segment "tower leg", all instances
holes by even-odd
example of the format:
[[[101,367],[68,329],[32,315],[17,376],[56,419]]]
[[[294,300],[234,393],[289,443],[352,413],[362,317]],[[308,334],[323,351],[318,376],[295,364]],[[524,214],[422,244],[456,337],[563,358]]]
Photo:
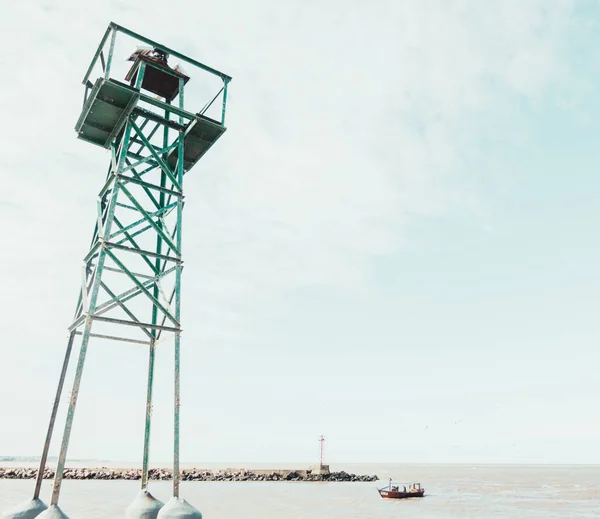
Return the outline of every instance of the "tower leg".
[[[73,344],[75,336],[75,332],[73,330],[70,334],[65,356],[62,367],[59,381],[51,414],[50,422],[48,428],[39,467],[36,482],[33,499],[38,499],[40,494],[44,471],[46,467],[47,459],[56,418],[61,398]]]
[[[53,405],[42,454],[38,470],[34,492],[32,499],[18,505],[2,514],[2,519],[33,519],[47,509],[47,505],[39,498],[45,469],[53,431],[63,389],[75,335],[75,333],[71,332],[67,346],[59,380]]]
[[[85,323],[85,327],[83,333],[79,357],[72,390],[61,446],[52,492],[51,505],[58,505],[59,498],[70,437],[79,390],[84,367],[87,350],[93,321],[91,317],[87,316]]]
[[[202,519],[201,512],[179,496],[180,475],[179,454],[180,410],[180,331],[175,332],[174,347],[175,354],[174,381],[174,450],[173,473],[173,496],[160,510],[156,519]],[[176,289],[176,315],[179,316],[179,306],[181,266],[178,266],[177,272]]]
[[[174,347],[175,353],[174,386],[174,449],[173,472],[173,497],[179,498],[180,474],[180,461],[179,457],[180,445],[180,364],[180,333],[179,331],[175,333]]]
[[[50,507],[39,515],[39,519],[68,519],[58,505],[59,498],[68,446],[81,379],[92,325],[92,319],[88,316],[86,319],[75,377],[63,435],[59,457],[54,481]]]
[[[69,441],[84,367],[86,355],[93,322],[92,316],[95,310],[106,256],[106,252],[102,243],[98,257],[96,269],[89,298],[88,313],[85,319],[79,356],[68,410],[54,482],[51,500],[51,505],[40,517],[44,519],[58,519],[62,517],[66,517],[58,505]],[[112,223],[117,198],[119,190],[119,185],[117,181],[113,186],[111,203],[108,208],[104,231],[109,234]],[[128,130],[126,128],[125,139],[128,139]]]
[[[153,341],[149,348],[148,376],[147,387],[146,412],[144,437],[143,458],[141,484],[142,490],[146,490],[148,485],[149,459],[149,451],[152,407],[153,381],[155,355],[155,342]]]
[[[149,447],[150,437],[153,384],[153,379],[155,355],[155,343],[153,340],[149,350],[148,381],[147,391],[146,410],[142,475],[142,490],[126,510],[126,519],[156,519],[159,510],[163,507],[164,503],[156,499],[148,490]]]
[[[152,404],[153,382],[157,331],[152,329],[152,340],[149,349],[148,376],[147,390],[146,413],[143,454],[142,476],[141,481],[142,491],[147,490],[148,484],[149,456]],[[168,126],[164,126],[163,131],[163,147],[168,147],[169,130]],[[152,325],[158,324],[158,307],[154,304],[152,308]],[[162,251],[162,239],[160,235],[157,235],[156,248],[157,255],[160,255]],[[153,296],[158,299],[160,296],[159,291],[158,280],[153,285]],[[161,188],[165,188],[166,182],[166,173],[161,169],[161,180],[160,184]],[[165,201],[165,195],[162,190],[159,195],[159,203],[160,207],[164,207]],[[161,260],[158,256],[155,261],[155,268],[158,273],[161,269]],[[162,219],[159,219],[157,225],[163,230]],[[165,110],[165,119],[168,120],[169,116],[169,112]],[[164,159],[168,158],[165,155]]]
[[[141,491],[132,503],[126,510],[126,519],[156,519],[157,515],[164,503],[158,500],[148,491],[149,469],[149,454],[152,410],[153,380],[155,359],[156,339],[157,333],[155,329],[151,331],[154,338],[151,342],[149,349],[146,413],[144,436],[143,456],[141,486]],[[163,130],[163,148],[168,146],[169,127],[165,126]],[[158,308],[153,304],[152,311],[152,324],[158,324]],[[156,245],[156,252],[159,256],[162,251],[162,238],[158,234]],[[153,294],[156,299],[160,298],[158,282],[154,282]],[[166,174],[161,169],[161,188],[166,188]],[[165,195],[161,190],[159,197],[160,207],[164,207]],[[157,256],[155,263],[156,272],[160,272],[161,261]],[[162,229],[162,219],[158,220],[157,225]],[[165,119],[169,119],[169,112],[165,110]],[[164,156],[164,161],[168,158]]]
[[[159,512],[158,519],[202,519],[202,514],[184,499],[179,496],[180,474],[179,456],[180,410],[180,330],[176,330],[174,340],[174,449],[173,472],[173,496]],[[181,282],[182,266],[178,265],[176,270],[175,293],[175,319],[180,323],[181,311]],[[177,250],[182,251],[182,222],[183,202],[180,196],[177,202]],[[183,135],[180,135],[178,146],[177,178],[179,185],[183,187],[183,159],[184,155],[183,142]],[[184,84],[182,79],[179,79],[179,103],[182,110],[184,101]]]

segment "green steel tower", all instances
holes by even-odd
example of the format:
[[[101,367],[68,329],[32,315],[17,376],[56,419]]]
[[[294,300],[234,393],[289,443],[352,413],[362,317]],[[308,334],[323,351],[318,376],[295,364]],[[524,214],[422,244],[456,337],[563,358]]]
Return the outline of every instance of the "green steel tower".
[[[227,89],[232,77],[114,23],[110,22],[83,80],[85,91],[83,108],[75,128],[80,139],[109,150],[110,158],[107,175],[98,195],[94,230],[89,250],[83,260],[80,292],[73,321],[69,327],[69,337],[36,482],[33,498],[3,515],[14,519],[51,518],[66,517],[58,506],[69,441],[88,347],[93,340],[113,340],[145,345],[148,350],[148,370],[141,492],[126,512],[128,518],[197,518],[202,515],[179,496],[180,361],[182,248],[182,216],[184,204],[184,176],[224,133]],[[164,506],[147,492],[153,382],[156,342],[168,334],[174,337],[174,409],[173,498]],[[70,357],[74,346],[80,346],[49,508],[39,498],[43,475]],[[113,77],[117,64],[115,57],[122,38],[136,43],[136,49],[129,57],[130,67],[124,78]],[[188,100],[206,96],[206,104],[198,111],[189,111],[184,104],[184,91],[188,92]],[[206,78],[190,96],[192,72]]]

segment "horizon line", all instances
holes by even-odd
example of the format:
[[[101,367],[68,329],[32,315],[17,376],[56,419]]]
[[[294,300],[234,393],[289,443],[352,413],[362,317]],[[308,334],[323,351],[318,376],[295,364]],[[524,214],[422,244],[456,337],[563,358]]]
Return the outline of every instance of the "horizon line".
[[[531,461],[448,461],[442,462],[428,461],[325,461],[325,465],[402,465],[413,466],[417,465],[434,466],[585,466],[589,467],[600,466],[600,462],[553,462]],[[213,464],[223,465],[230,464],[234,467],[248,467],[253,464],[274,466],[279,465],[313,465],[318,464],[318,460],[290,461],[224,461],[209,460],[201,461],[183,461],[179,462],[186,465],[209,466]],[[75,462],[79,463],[86,462],[120,464],[127,467],[140,465],[140,461],[88,458],[67,458],[66,462]],[[7,462],[36,462],[40,461],[40,456],[0,456],[0,463]],[[172,465],[172,461],[159,460],[151,464],[155,467],[167,468]],[[57,460],[57,456],[50,456],[47,461],[51,463]]]

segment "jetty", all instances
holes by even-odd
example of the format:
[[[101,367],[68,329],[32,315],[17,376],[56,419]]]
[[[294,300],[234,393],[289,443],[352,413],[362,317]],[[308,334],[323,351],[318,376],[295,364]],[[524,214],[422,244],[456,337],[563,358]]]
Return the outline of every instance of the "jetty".
[[[361,475],[351,474],[344,471],[322,473],[322,471],[304,470],[245,469],[226,469],[222,470],[200,469],[185,469],[180,472],[181,481],[277,481],[288,482],[292,481],[309,482],[372,482],[380,479],[375,475]],[[63,479],[78,480],[142,480],[142,469],[102,468],[64,468]],[[35,468],[0,467],[0,479],[36,479],[39,471]],[[173,475],[171,470],[158,468],[148,470],[148,479],[153,480],[172,480]],[[45,468],[42,479],[54,479],[55,471],[50,468]]]

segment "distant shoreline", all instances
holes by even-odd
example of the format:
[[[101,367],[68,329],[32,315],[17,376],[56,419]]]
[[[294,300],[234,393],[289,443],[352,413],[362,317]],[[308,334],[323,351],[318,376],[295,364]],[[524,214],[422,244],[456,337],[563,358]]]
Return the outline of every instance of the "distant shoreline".
[[[421,462],[412,461],[410,462],[400,461],[370,462],[360,461],[342,461],[334,464],[338,466],[383,466],[398,465],[410,467],[419,466],[464,467],[462,466],[502,467],[600,467],[600,463],[579,463],[575,462],[569,463],[515,462]],[[261,470],[268,468],[286,467],[305,466],[313,463],[309,461],[275,462],[255,462],[233,461],[229,462],[205,461],[194,461],[188,462],[182,461],[180,465],[190,467],[210,467],[205,470],[218,470],[214,467],[227,467],[227,470],[238,470],[229,467],[237,467],[262,466]],[[126,469],[137,464],[131,460],[125,461],[103,459],[72,459],[68,458],[66,464],[77,464],[79,469],[85,463],[88,467],[99,468],[109,464],[111,468]],[[0,456],[0,469],[6,463],[15,464],[13,463],[39,464],[40,456]],[[169,467],[173,463],[168,460],[153,462],[156,467]],[[57,464],[57,456],[49,456],[47,461],[49,465]],[[10,465],[15,468],[25,468],[15,465]]]

